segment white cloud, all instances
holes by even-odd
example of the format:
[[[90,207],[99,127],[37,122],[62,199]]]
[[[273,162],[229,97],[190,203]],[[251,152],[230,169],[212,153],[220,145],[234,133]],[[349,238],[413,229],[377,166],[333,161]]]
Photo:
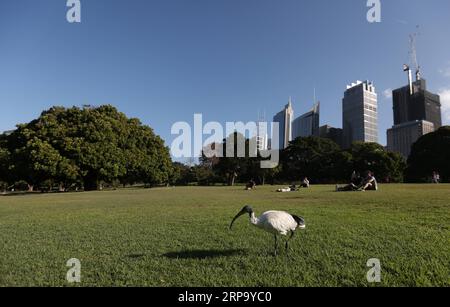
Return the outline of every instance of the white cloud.
[[[392,89],[387,89],[383,91],[383,95],[385,99],[392,99]]]
[[[441,106],[443,116],[443,120],[444,124],[450,124],[450,88],[442,88],[438,93],[440,96],[441,102],[442,108]]]

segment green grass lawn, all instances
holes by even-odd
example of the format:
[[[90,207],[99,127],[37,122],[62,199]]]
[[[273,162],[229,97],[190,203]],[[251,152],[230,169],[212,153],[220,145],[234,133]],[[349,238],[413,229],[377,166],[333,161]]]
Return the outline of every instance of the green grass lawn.
[[[382,185],[379,192],[361,192],[335,193],[333,186],[315,186],[297,193],[274,193],[276,187],[266,186],[250,192],[239,187],[135,189],[113,191],[64,194],[42,194],[0,197],[0,286],[68,286],[65,276],[67,271],[66,263],[69,258],[79,258],[82,265],[82,286],[450,286],[450,185]],[[237,221],[232,232],[228,228],[231,219],[246,204],[251,204],[258,215],[267,209],[283,210],[305,217],[307,229],[299,232],[291,244],[292,250],[288,256],[283,252],[277,257],[272,257],[273,239],[271,235],[251,226],[245,217]],[[382,282],[376,285],[368,283],[366,261],[371,258],[380,258],[382,269]]]

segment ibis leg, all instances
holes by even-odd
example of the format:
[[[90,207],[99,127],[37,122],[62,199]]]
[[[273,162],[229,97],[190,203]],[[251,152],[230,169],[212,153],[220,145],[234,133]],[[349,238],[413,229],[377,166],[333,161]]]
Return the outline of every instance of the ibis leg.
[[[274,248],[275,248],[274,251],[274,255],[277,256],[278,242],[277,237],[275,234],[274,236],[275,243]]]
[[[291,235],[290,236],[287,240],[285,246],[286,251],[288,251],[288,244],[290,240],[294,237],[295,232],[293,231],[291,231]]]

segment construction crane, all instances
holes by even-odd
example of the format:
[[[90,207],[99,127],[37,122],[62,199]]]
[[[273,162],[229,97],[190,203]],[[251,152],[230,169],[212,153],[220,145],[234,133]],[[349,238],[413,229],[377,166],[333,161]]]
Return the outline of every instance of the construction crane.
[[[416,77],[416,81],[419,81],[421,78],[421,69],[419,64],[418,63],[417,55],[417,51],[416,47],[417,37],[420,33],[418,31],[414,33],[409,35],[410,45],[410,52],[409,50],[411,64],[414,66]],[[419,26],[417,26],[417,31],[419,28]]]
[[[418,65],[417,52],[416,45],[418,34],[419,36],[419,26],[416,26],[417,31],[416,32],[409,35],[409,50],[410,64],[404,64],[403,69],[404,71],[408,73],[408,82],[410,90],[410,94],[413,95],[414,92],[413,85],[412,75],[411,64],[415,70],[416,81],[420,81],[421,79],[421,68],[419,64]]]

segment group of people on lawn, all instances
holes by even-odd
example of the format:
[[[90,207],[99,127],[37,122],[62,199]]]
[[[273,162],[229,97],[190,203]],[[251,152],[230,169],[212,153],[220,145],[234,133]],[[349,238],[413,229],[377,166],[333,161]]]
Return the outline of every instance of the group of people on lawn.
[[[365,176],[361,176],[360,174],[355,171],[352,174],[351,178],[351,182],[347,185],[343,186],[336,185],[336,192],[349,191],[377,191],[378,189],[378,184],[376,179],[374,175],[371,171],[367,171]]]
[[[300,190],[300,188],[308,188],[310,187],[310,183],[308,178],[306,177],[305,176],[298,187],[294,182],[290,187],[289,187],[278,189],[277,192],[296,192]]]
[[[336,192],[351,191],[378,191],[378,184],[376,179],[374,175],[371,171],[366,171],[365,176],[361,176],[358,172],[354,171],[351,176],[351,180],[348,185],[342,186],[336,185]],[[310,182],[308,178],[304,177],[299,186],[294,183],[290,186],[285,188],[278,189],[277,192],[285,193],[288,192],[296,192],[303,188],[310,188]],[[256,188],[256,182],[252,179],[246,186],[246,190],[252,190]]]

